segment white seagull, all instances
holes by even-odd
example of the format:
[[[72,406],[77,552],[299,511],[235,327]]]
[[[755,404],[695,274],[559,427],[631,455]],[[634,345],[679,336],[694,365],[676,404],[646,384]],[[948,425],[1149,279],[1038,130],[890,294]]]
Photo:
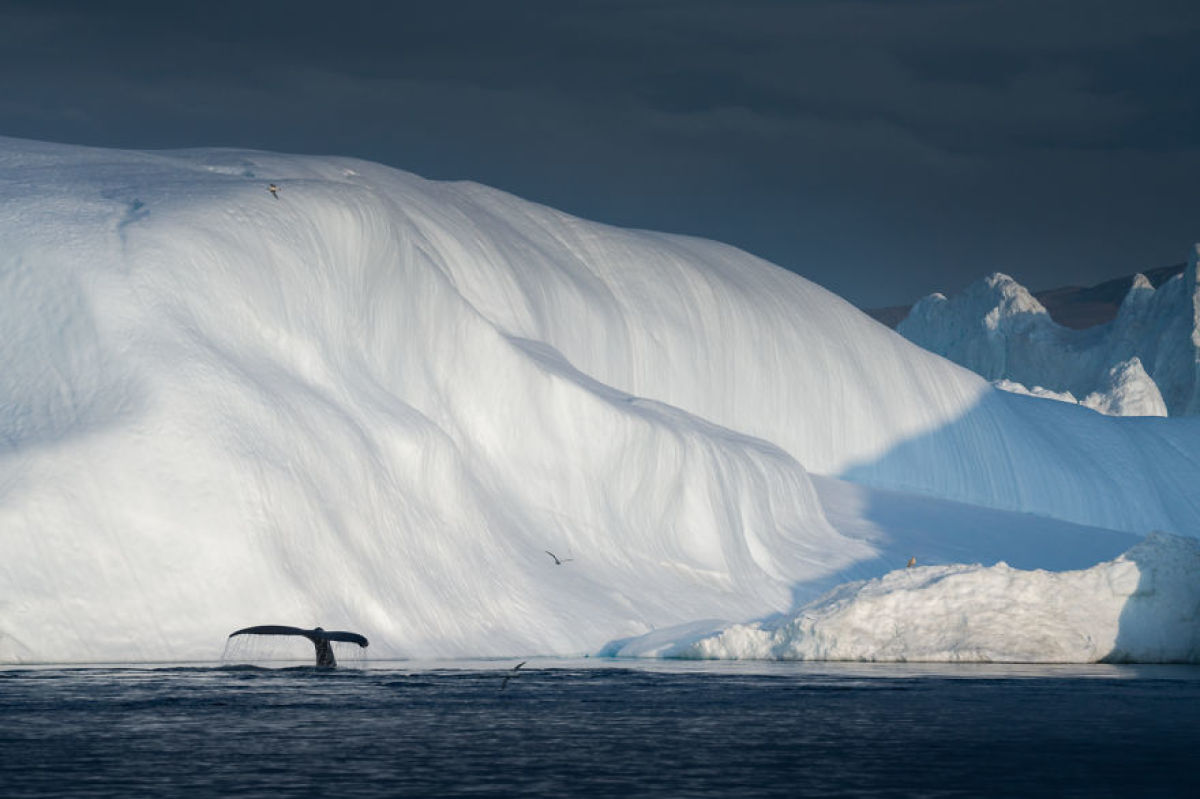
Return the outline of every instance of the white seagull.
[[[573,560],[573,558],[563,558],[561,559],[553,553],[547,550],[544,551],[553,559],[556,565],[561,565],[564,563],[569,562]]]

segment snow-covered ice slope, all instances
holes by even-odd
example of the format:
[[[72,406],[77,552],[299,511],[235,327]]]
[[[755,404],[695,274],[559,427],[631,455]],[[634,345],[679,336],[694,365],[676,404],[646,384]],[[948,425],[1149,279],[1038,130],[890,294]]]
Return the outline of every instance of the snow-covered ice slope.
[[[1028,389],[1041,388],[1043,397],[1058,392],[1104,413],[1116,415],[1200,415],[1200,273],[1196,270],[1200,245],[1195,245],[1185,270],[1156,289],[1144,275],[1137,275],[1113,322],[1078,331],[1056,324],[1038,300],[1013,279],[998,272],[977,282],[953,298],[937,293],[920,300],[898,326],[896,331],[922,346],[967,367],[992,380],[1010,381]]]
[[[1155,532],[1120,557],[1084,570],[1060,572],[1018,570],[1002,562],[991,567],[961,564],[900,569],[873,580],[844,585],[785,618],[766,624],[734,625],[708,637],[667,650],[667,654],[684,657],[811,660],[1026,662],[1200,662],[1200,541]]]
[[[226,632],[256,622],[347,627],[369,634],[374,657],[592,652],[606,641],[700,618],[742,619],[787,610],[825,580],[880,554],[871,540],[842,534],[828,523],[808,472],[1136,533],[1157,527],[1195,535],[1199,517],[1200,429],[1194,420],[1122,420],[995,391],[979,377],[911,344],[808,281],[722,244],[593,224],[471,183],[437,183],[364,161],[221,150],[162,153],[110,151],[0,139],[0,660],[186,659],[214,657]],[[544,549],[575,559],[555,567]]]

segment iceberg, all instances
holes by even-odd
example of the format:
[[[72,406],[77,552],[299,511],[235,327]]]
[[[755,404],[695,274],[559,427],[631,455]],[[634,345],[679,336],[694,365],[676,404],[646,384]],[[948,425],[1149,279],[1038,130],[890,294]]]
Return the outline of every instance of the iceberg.
[[[668,646],[657,640],[658,654],[695,658],[882,661],[1088,663],[1095,662],[1200,663],[1200,542],[1193,538],[1153,533],[1121,556],[1081,571],[1018,570],[1002,562],[989,566],[959,564],[901,569],[872,580],[846,584],[783,619],[767,623],[735,624],[691,642]]]
[[[1079,331],[1057,324],[1031,293],[1007,275],[996,273],[971,285],[960,295],[950,298],[938,292],[919,301],[895,329],[905,337],[982,375],[1004,389],[1081,404],[1108,415],[1135,416],[1200,415],[1200,286],[1197,275],[1197,244],[1184,271],[1156,288],[1144,275],[1136,275],[1113,321]]]
[[[216,149],[158,152],[118,151],[0,139],[0,662],[201,661],[218,656],[227,632],[264,619],[364,631],[376,658],[589,654],[612,642],[706,619],[745,620],[789,611],[843,581],[882,575],[896,552],[913,547],[944,560],[996,549],[1039,568],[1061,564],[1064,540],[1109,557],[1150,528],[1195,536],[1200,529],[1200,419],[1123,419],[999,391],[981,377],[907,341],[812,282],[734,248],[711,241],[596,224],[472,183],[442,183],[355,159]],[[956,533],[929,540],[901,514],[879,514],[850,497],[912,497],[908,506],[955,502]],[[571,560],[555,566],[545,550]]]

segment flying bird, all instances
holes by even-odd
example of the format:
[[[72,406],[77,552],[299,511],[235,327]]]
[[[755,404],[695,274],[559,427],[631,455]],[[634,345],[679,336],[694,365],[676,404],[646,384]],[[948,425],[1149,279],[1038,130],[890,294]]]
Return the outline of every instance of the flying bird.
[[[524,661],[514,666],[510,673],[506,674],[502,681],[501,690],[505,689],[509,680],[519,675],[518,672],[528,661]]]
[[[561,565],[566,562],[569,562],[573,560],[573,558],[563,558],[561,559],[553,553],[547,550],[545,552],[553,559],[556,565]]]
[[[278,199],[278,188],[275,183],[271,183],[268,187],[268,191],[270,192],[275,199]]]
[[[913,568],[916,564],[916,559],[913,555],[906,564],[906,568]]]

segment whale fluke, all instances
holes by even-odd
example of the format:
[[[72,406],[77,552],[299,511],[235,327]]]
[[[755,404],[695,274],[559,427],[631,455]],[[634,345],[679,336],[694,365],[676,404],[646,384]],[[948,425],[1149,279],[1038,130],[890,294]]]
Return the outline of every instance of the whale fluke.
[[[310,630],[284,625],[259,625],[238,630],[230,634],[229,638],[244,634],[271,635],[288,635],[305,637],[313,643],[316,651],[316,666],[333,668],[337,665],[330,642],[342,642],[353,643],[364,648],[368,646],[368,640],[362,635],[346,631],[326,631],[319,627]]]

